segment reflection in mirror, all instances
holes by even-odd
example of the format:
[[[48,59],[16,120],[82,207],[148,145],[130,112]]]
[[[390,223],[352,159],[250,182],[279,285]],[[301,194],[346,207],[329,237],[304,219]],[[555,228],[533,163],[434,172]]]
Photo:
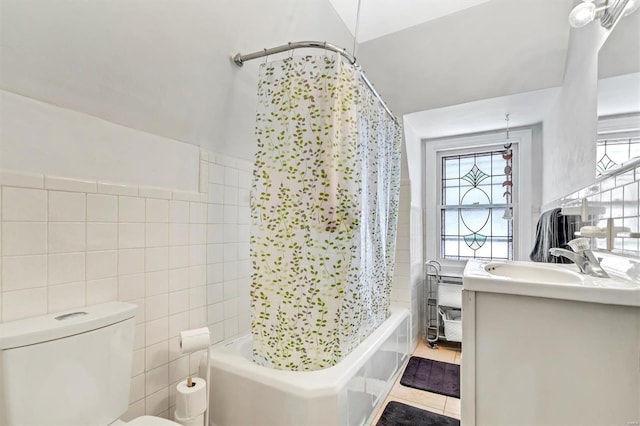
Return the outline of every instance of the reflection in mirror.
[[[621,19],[609,36],[599,53],[598,62],[598,127],[596,175],[599,176],[613,172],[622,164],[635,157],[640,157],[640,9],[632,14]]]

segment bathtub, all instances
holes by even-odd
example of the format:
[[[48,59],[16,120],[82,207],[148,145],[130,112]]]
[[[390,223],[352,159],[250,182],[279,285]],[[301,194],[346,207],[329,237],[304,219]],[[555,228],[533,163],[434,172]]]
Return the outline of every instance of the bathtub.
[[[411,342],[410,336],[411,324],[410,313],[405,309],[392,309],[392,315],[353,351],[337,365],[321,370],[309,372],[297,372],[276,370],[260,366],[251,361],[252,337],[248,335],[230,343],[213,346],[211,353],[211,365],[210,424],[216,426],[331,426],[335,425],[356,426],[368,424],[388,393],[395,379],[408,360]]]

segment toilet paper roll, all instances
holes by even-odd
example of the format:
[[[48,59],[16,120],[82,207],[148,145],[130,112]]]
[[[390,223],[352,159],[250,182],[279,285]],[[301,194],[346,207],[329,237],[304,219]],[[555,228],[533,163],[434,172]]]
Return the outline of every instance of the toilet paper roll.
[[[183,426],[204,426],[204,414],[191,418],[185,419],[180,417],[176,414],[174,412],[174,417],[175,421]]]
[[[181,332],[181,339],[180,344],[182,353],[187,353],[192,352],[203,349],[207,349],[210,345],[210,337],[209,330],[206,326],[202,328],[189,330]]]
[[[192,379],[195,385],[191,387],[187,387],[187,380],[179,382],[176,386],[177,393],[176,396],[176,408],[175,412],[176,418],[186,419],[190,419],[204,413],[207,407],[206,388],[206,380],[197,377]]]

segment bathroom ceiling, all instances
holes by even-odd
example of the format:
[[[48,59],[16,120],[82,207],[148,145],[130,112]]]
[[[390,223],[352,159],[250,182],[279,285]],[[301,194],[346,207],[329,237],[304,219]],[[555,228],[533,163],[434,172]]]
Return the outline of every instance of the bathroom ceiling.
[[[357,42],[364,42],[423,23],[490,1],[491,0],[396,0],[392,1],[386,0],[329,0],[332,5],[353,35],[356,33],[356,19],[359,1],[360,9],[359,23],[357,31]]]
[[[371,81],[393,111],[399,115],[549,88],[562,86],[569,43],[570,28],[567,19],[574,0],[492,0],[359,44],[357,58]]]
[[[509,124],[511,128],[539,123],[543,121],[545,113],[550,110],[560,92],[561,88],[552,88],[505,96],[408,114],[405,117],[405,122],[409,124],[420,138],[427,139],[432,139],[456,135],[498,130],[506,128],[505,114],[509,113]]]
[[[539,123],[545,119],[545,114],[552,110],[552,106],[559,95],[561,88],[557,87],[472,102],[408,114],[404,118],[420,138],[431,139],[505,129],[505,114],[509,113],[509,124],[511,128]],[[598,83],[598,116],[608,116],[636,111],[640,102],[640,72],[602,79]]]
[[[49,0],[0,0],[0,89],[90,115],[128,127],[243,158],[253,159],[256,91],[260,61],[253,61],[238,69],[229,59],[237,52],[250,52],[296,40],[325,40],[350,49],[354,38],[334,8],[350,7],[355,18],[357,0],[179,0],[152,2],[144,0],[95,2],[80,0],[53,2]],[[361,0],[358,61],[396,116],[562,85],[570,31],[566,18],[575,0]]]

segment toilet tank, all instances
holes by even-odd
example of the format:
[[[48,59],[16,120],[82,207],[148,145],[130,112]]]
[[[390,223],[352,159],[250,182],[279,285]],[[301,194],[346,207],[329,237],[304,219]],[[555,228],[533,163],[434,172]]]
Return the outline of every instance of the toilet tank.
[[[136,306],[128,303],[112,302],[66,312],[0,324],[0,425],[107,425],[118,419],[128,407]]]

